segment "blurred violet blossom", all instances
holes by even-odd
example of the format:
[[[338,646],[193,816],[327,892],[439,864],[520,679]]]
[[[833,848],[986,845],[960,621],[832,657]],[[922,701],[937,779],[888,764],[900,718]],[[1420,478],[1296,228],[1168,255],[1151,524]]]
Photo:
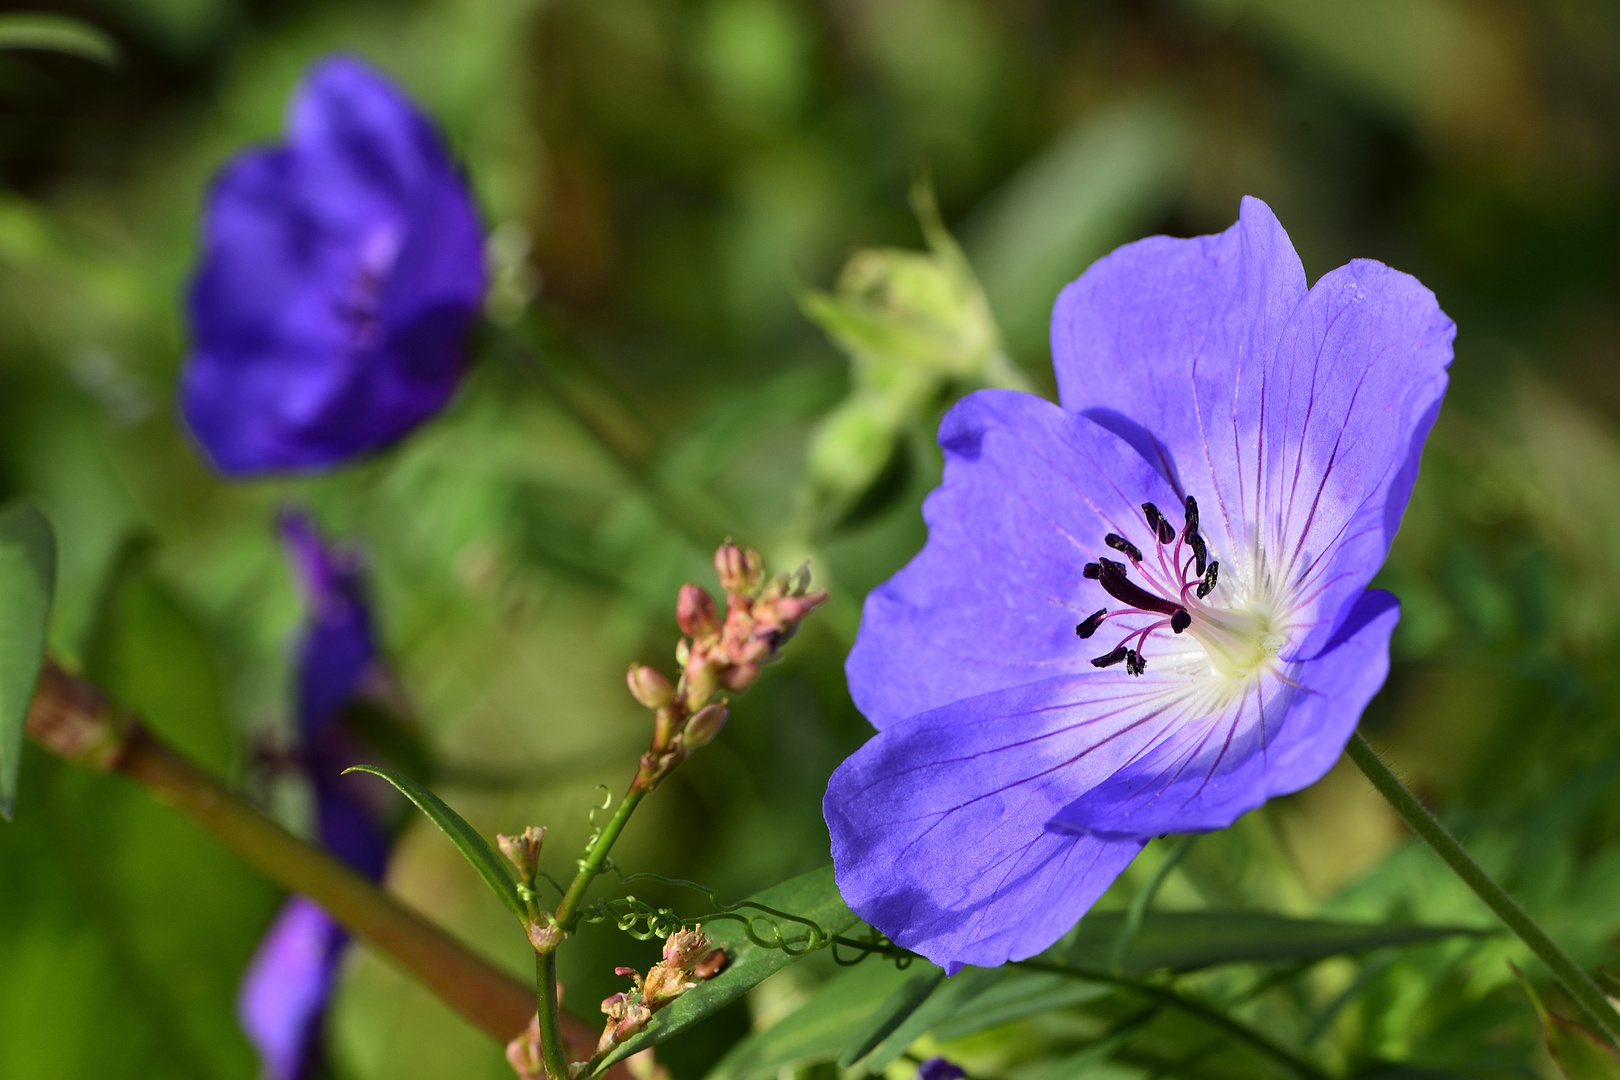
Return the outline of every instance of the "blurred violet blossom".
[[[283,537],[309,606],[298,644],[298,715],[303,759],[314,793],[318,830],[322,845],[369,878],[378,881],[385,870],[390,842],[378,809],[365,799],[369,789],[341,773],[362,758],[337,721],[377,661],[377,650],[362,588],[360,561],[354,554],[325,545],[307,518],[289,512],[282,520]],[[266,1080],[303,1080],[317,1074],[322,1055],[322,1030],[326,1008],[348,936],[318,905],[300,896],[289,899],[262,941],[241,986],[238,1003],[239,1022],[259,1053]]]
[[[320,61],[308,72],[293,97],[285,142],[241,154],[223,169],[210,191],[203,227],[201,264],[191,285],[188,307],[192,347],[182,378],[181,407],[185,420],[210,461],[227,476],[323,469],[391,444],[446,405],[464,370],[464,340],[486,290],[482,232],[469,188],[432,123],[391,83],[356,59],[339,56]]]
[[[1388,670],[1388,640],[1400,613],[1393,595],[1368,588],[1397,530],[1446,387],[1455,327],[1419,281],[1373,261],[1352,261],[1308,288],[1300,261],[1268,206],[1246,198],[1237,224],[1218,236],[1143,239],[1100,260],[1058,297],[1051,337],[1061,407],[1026,394],[987,389],[962,400],[941,423],[945,479],[924,505],[930,538],[920,555],[869,596],[847,671],[854,700],[880,732],[834,772],[824,802],[840,889],[854,910],[895,941],[948,968],[991,966],[1040,952],[1072,926],[1153,836],[1220,829],[1271,797],[1305,788],[1331,767]]]
[[[925,1061],[918,1067],[915,1080],[963,1080],[966,1074],[961,1068],[945,1058],[936,1056]]]

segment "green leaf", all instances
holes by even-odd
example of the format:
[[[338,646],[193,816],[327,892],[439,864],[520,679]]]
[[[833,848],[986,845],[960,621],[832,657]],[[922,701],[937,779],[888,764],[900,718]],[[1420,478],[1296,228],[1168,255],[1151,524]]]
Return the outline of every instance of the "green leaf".
[[[1299,962],[1393,946],[1412,945],[1458,935],[1481,935],[1489,931],[1453,926],[1377,925],[1321,920],[1295,919],[1258,912],[1149,912],[1123,958],[1122,971],[1128,976],[1161,969],[1184,972],[1225,963],[1251,962],[1268,963]],[[1126,916],[1124,912],[1100,912],[1082,918],[1069,945],[1060,946],[1062,961],[1076,967],[1106,972]]]
[[[1113,987],[1064,975],[1043,972],[1007,970],[1002,980],[941,1021],[931,1032],[938,1039],[947,1042],[1032,1016],[1096,1000],[1117,992]]]
[[[791,922],[744,909],[738,914],[755,916],[754,923],[762,937],[769,937],[771,922],[779,925],[792,951],[759,945],[750,939],[741,921],[715,919],[705,924],[705,931],[716,946],[725,949],[729,962],[721,974],[690,991],[654,1016],[647,1029],[622,1045],[601,1064],[599,1072],[615,1062],[673,1036],[741,997],[749,989],[806,954],[809,935],[806,929]],[[749,898],[749,902],[812,920],[825,934],[842,934],[860,921],[843,901],[834,882],[833,868],[829,865],[791,879]]]
[[[0,49],[30,49],[66,53],[114,68],[120,60],[120,52],[114,41],[102,31],[79,20],[60,16],[30,13],[0,15]]]
[[[28,503],[14,503],[0,511],[0,817],[10,820],[15,801],[25,723],[44,655],[55,577],[56,548],[53,530],[41,513]]]
[[[891,1063],[900,1057],[913,1042],[947,1019],[959,1013],[1004,979],[1008,973],[1007,969],[966,968],[948,980],[944,986],[930,997],[887,1037],[866,1059],[863,1066],[869,1073],[880,1073]]]
[[[850,1042],[851,1031],[862,1031],[875,1011],[881,1015],[893,997],[905,994],[919,978],[917,972],[900,970],[883,958],[873,958],[841,971],[818,987],[802,1005],[773,1025],[740,1041],[711,1070],[705,1080],[757,1080],[778,1075],[783,1069],[834,1060]],[[929,964],[930,989],[944,973]]]
[[[1583,1026],[1553,1014],[1546,1007],[1526,977],[1515,966],[1514,973],[1532,1003],[1539,1018],[1548,1051],[1567,1080],[1620,1080],[1620,1052],[1605,1043],[1595,1034]]]
[[[410,800],[440,828],[507,907],[521,919],[528,919],[527,908],[505,863],[471,825],[455,811],[425,787],[407,776],[382,767],[361,765],[347,769],[344,773],[363,772],[378,776],[388,781]]]
[[[846,1069],[872,1051],[924,1004],[946,978],[943,970],[929,963],[924,969],[913,974],[884,1000],[861,1028],[856,1037],[848,1042],[838,1060],[839,1067]]]

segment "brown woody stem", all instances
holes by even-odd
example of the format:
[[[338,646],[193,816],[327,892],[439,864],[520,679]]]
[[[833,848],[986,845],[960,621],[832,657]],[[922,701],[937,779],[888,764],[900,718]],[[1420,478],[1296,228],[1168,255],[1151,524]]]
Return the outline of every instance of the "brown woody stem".
[[[523,1033],[536,1009],[533,991],[321,849],[298,838],[173,751],[132,718],[116,709],[94,686],[47,659],[28,716],[28,734],[45,749],[102,773],[123,776],[143,786],[153,797],[193,819],[275,883],[318,902],[341,925],[374,948],[472,1024],[503,1043]],[[564,1038],[586,1057],[595,1047],[595,1034],[583,1021],[563,1013]]]

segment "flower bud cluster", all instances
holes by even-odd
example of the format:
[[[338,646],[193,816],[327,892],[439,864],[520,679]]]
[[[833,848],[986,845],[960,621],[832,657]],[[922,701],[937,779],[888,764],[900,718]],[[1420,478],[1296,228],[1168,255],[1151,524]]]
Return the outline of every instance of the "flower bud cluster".
[[[808,564],[792,574],[767,578],[764,563],[757,550],[740,548],[728,541],[717,550],[714,565],[727,600],[724,617],[712,595],[698,584],[684,584],[677,598],[676,620],[684,635],[675,653],[683,671],[676,685],[650,666],[632,664],[627,674],[628,689],[637,702],[656,713],[652,746],[643,757],[637,784],[650,790],[691,752],[716,738],[728,716],[725,700],[714,700],[719,693],[744,691],[758,678],[762,666],[778,658],[780,647],[793,637],[804,617],[827,600],[825,591],[811,592]]]
[[[683,928],[667,937],[661,961],[652,967],[644,978],[631,967],[618,967],[615,974],[633,979],[633,990],[612,995],[602,1002],[601,1009],[608,1018],[595,1053],[598,1059],[647,1027],[654,1013],[672,1003],[703,980],[717,975],[724,965],[725,951],[714,948],[700,926]]]

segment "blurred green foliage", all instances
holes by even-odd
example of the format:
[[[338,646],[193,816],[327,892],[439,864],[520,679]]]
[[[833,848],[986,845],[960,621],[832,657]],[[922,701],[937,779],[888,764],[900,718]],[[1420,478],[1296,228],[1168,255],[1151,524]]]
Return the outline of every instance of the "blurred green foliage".
[[[819,801],[827,774],[869,731],[848,700],[840,669],[865,594],[921,546],[920,500],[938,476],[932,425],[957,393],[988,380],[1050,387],[1044,324],[1058,288],[1113,245],[1157,230],[1185,235],[1225,228],[1246,192],[1274,206],[1314,276],[1359,255],[1418,274],[1461,326],[1453,388],[1384,580],[1406,604],[1391,678],[1367,722],[1404,774],[1579,960],[1613,967],[1620,928],[1620,14],[1603,0],[1011,0],[65,0],[36,6],[105,30],[125,58],[114,71],[46,51],[0,51],[0,495],[36,499],[62,538],[54,647],[296,828],[307,827],[308,792],[264,763],[290,739],[287,642],[300,610],[272,533],[276,508],[297,501],[368,550],[380,623],[403,686],[445,773],[436,790],[487,834],[544,822],[555,873],[584,843],[598,783],[620,788],[646,735],[621,675],[631,657],[670,665],[675,588],[709,578],[708,551],[731,534],[784,566],[809,556],[834,597],[707,747],[649,802],[615,855],[625,867],[698,879],[735,898],[827,861]],[[389,69],[444,122],[493,228],[495,333],[448,414],[381,458],[324,478],[229,486],[207,475],[175,423],[171,391],[185,344],[179,309],[207,177],[243,144],[275,137],[287,92],[306,62],[342,48]],[[14,825],[0,828],[0,1077],[252,1077],[255,1063],[231,1016],[235,984],[277,901],[273,890],[187,824],[120,783],[81,775],[29,751]],[[1568,1012],[1511,938],[1461,938],[1304,964],[1243,963],[1178,975],[1172,984],[1342,1076],[1557,1076],[1510,960]],[[1343,771],[1196,844],[1165,878],[1158,907],[1489,926],[1487,914],[1427,851],[1413,848],[1358,774]],[[910,1053],[949,1052],[982,1078],[1270,1077],[1287,1071],[1197,1019],[1120,992],[1041,983],[991,1027],[941,1021]],[[1009,365],[993,378],[937,357],[897,412],[880,415],[875,450],[827,434],[873,401],[872,365],[825,303],[886,304],[944,266],[946,295],[985,296]],[[347,966],[330,1033],[339,1077],[426,1080],[510,1075],[495,1048],[362,949]],[[901,978],[874,959],[844,975],[818,955],[658,1050],[677,1080],[700,1080],[744,1035],[816,1002],[794,1030],[818,1033],[772,1065],[831,1080],[840,1048]],[[389,886],[521,975],[528,948],[447,841],[420,820],[403,835]],[[654,950],[598,925],[563,955],[567,1002],[584,1016]],[[908,206],[917,171],[927,170],[966,264]],[[1102,904],[1117,911],[1151,880],[1171,845],[1154,843]],[[854,366],[797,307],[810,302]],[[847,995],[813,995],[832,976],[851,981]]]

